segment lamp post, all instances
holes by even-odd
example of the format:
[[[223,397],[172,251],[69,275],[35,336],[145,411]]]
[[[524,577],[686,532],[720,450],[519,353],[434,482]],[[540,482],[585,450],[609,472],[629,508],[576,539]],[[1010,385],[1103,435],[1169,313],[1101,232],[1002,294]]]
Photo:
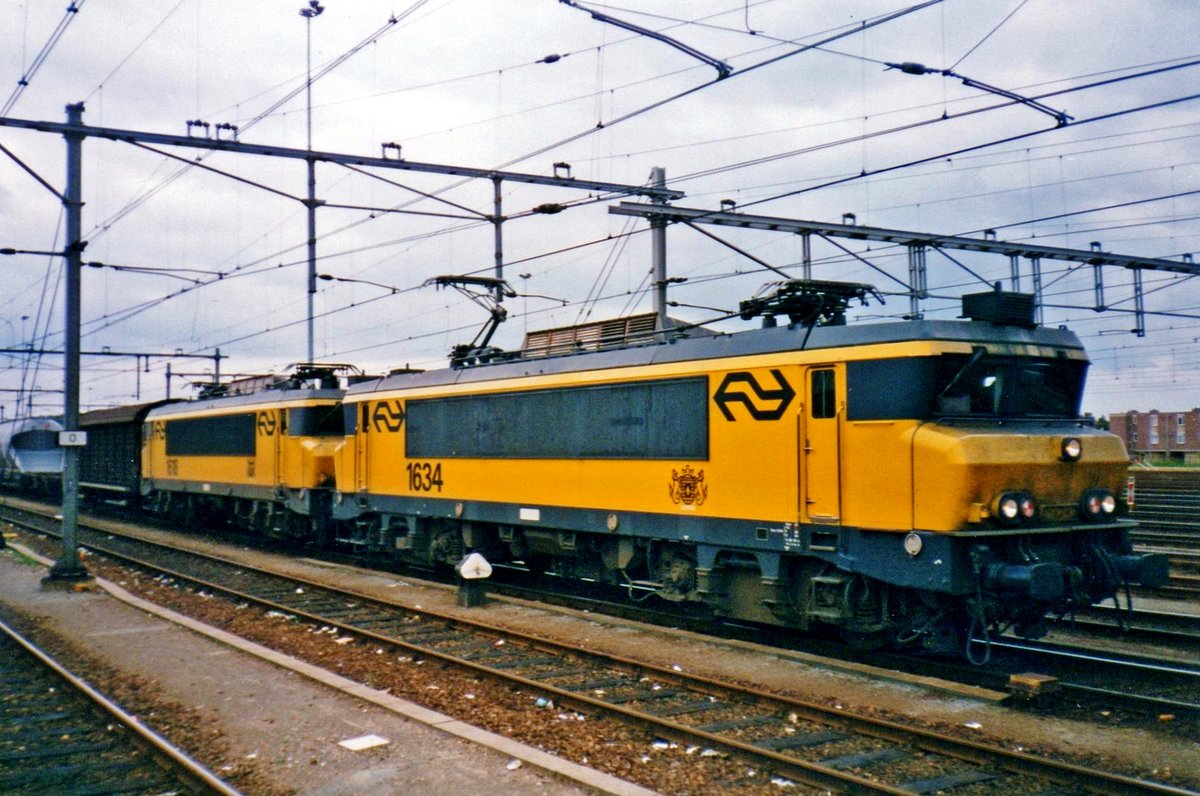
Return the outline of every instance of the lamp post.
[[[315,161],[311,154],[307,159],[307,184],[308,192],[305,204],[307,209],[307,258],[308,262],[307,281],[307,359],[310,364],[314,361],[314,298],[316,291],[316,196]],[[306,19],[306,148],[311,153],[312,149],[311,50],[311,21],[325,10],[318,0],[309,0],[308,7],[300,9],[299,14]]]

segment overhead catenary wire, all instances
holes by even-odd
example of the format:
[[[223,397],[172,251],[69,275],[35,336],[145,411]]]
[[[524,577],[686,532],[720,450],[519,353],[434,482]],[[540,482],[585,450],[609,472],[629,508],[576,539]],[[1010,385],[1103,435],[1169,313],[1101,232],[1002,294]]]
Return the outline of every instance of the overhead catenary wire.
[[[270,327],[240,337],[225,339],[216,345],[225,346],[282,330],[301,322],[301,321]],[[391,296],[398,292],[411,292],[420,288],[411,287],[406,289],[390,289],[390,292],[374,299],[356,302],[327,312],[322,316],[335,314],[357,308]],[[1188,318],[1199,317],[1182,312],[1163,312],[1150,310],[1146,314],[1152,316]],[[388,345],[395,341],[386,343],[375,344],[345,351],[338,352],[333,356],[341,356],[373,349]],[[421,335],[410,336],[404,340],[409,341],[437,336],[444,332],[439,331]],[[1056,305],[1051,306],[1069,309],[1087,309],[1071,305]],[[468,324],[448,331],[462,331],[473,327]],[[646,280],[644,280],[635,293],[644,293]],[[729,275],[712,277],[719,279],[728,278]],[[893,293],[890,295],[905,295],[905,293]]]
[[[368,44],[376,42],[385,33],[396,28],[398,24],[426,4],[429,0],[417,0],[403,13],[391,16],[386,24],[320,70],[312,79],[320,78]],[[97,225],[93,230],[107,231],[110,227],[180,177],[200,160],[195,161],[187,161],[185,166],[170,175],[156,186],[130,202],[107,220]],[[243,131],[251,125],[264,118],[301,91],[302,86],[241,127]],[[369,217],[328,233],[323,237],[350,229],[375,217],[373,212]],[[391,208],[381,208],[377,212],[385,214],[405,211],[398,206]],[[407,211],[419,215],[438,215],[419,211]],[[422,194],[428,198],[435,198],[430,194]]]
[[[137,308],[133,308],[130,312],[121,317],[120,320],[128,320],[150,308],[156,306],[169,299],[184,294],[194,288],[190,286],[174,293],[169,296],[162,297]],[[608,238],[600,239],[557,250],[541,255],[537,255],[508,263],[511,265],[529,261],[561,252],[583,247],[610,240],[613,236]],[[247,271],[237,275],[247,276],[266,271],[275,270],[281,267],[286,267],[289,265],[299,265],[305,261],[298,260],[292,263],[286,264],[282,263],[255,271]],[[1066,215],[1079,215],[1092,212],[1096,212],[1100,210],[1109,209],[1108,206],[1079,210],[1066,214],[1057,214],[1052,217],[1062,217]],[[1133,205],[1170,198],[1172,197],[1152,197],[1120,204],[1124,205]],[[1033,219],[1014,222],[1007,226],[1021,226],[1047,219]],[[233,274],[220,274],[214,282],[223,279],[230,278]],[[341,252],[330,255],[326,257],[334,257],[346,254],[348,252]],[[377,248],[390,244],[376,244],[366,248]],[[880,271],[901,284],[905,284],[899,280],[895,280],[895,278],[885,272]],[[484,272],[488,269],[479,269],[479,274]],[[111,318],[109,323],[105,324],[105,328],[113,322]],[[842,247],[847,253],[854,254]],[[878,268],[872,264],[867,263],[874,268]],[[1185,192],[1192,195],[1196,192]],[[360,248],[355,251],[361,251],[365,249]],[[197,285],[194,287],[199,287],[204,285]],[[423,236],[413,236],[416,237],[425,237]],[[835,246],[839,245],[834,243]]]
[[[967,157],[973,157],[969,155],[967,156],[958,158],[960,161],[966,158]],[[541,255],[534,255],[536,257]],[[506,265],[510,264],[512,263],[506,263]],[[582,204],[582,202],[584,200],[580,200]],[[1031,214],[1029,215],[1033,215],[1035,214]],[[897,175],[895,176],[900,176],[898,175]],[[366,259],[371,259],[369,258],[368,258]]]
[[[48,336],[53,307],[55,306],[61,279],[53,276],[56,267],[60,275],[66,263],[59,257],[48,257],[37,309],[33,319],[33,330],[29,340],[30,347],[41,348]],[[42,356],[37,355],[22,363],[20,378],[20,386],[21,394],[36,387],[43,360]],[[60,207],[58,223],[55,227],[55,234],[51,250],[56,250],[63,227],[62,223],[64,210]],[[44,335],[39,330],[44,326],[46,330]],[[20,415],[20,403],[18,399],[18,418]]]
[[[989,39],[1015,15],[1030,1],[1028,0],[1020,0],[1022,1],[998,23],[983,37],[965,53],[951,65],[948,69],[952,70],[956,68]]]
[[[574,158],[575,162],[587,162],[604,159],[623,159],[641,155],[650,155],[681,149],[693,149],[698,146],[744,141],[767,136],[840,125],[859,120],[860,115],[760,131],[741,133],[735,135],[709,138],[684,144],[650,147],[614,153],[595,158]],[[1159,67],[1195,61],[1200,55],[1191,55],[1149,62],[1017,86],[1014,90],[1027,92],[1070,80],[1082,80],[1134,70],[1142,71]],[[872,112],[872,118],[878,118],[928,109],[942,108],[949,104],[960,104],[977,100],[975,96],[964,96],[950,102],[942,101],[907,106]],[[589,94],[539,106],[508,114],[506,118],[593,96]],[[659,77],[628,83],[609,90],[615,92]],[[457,125],[454,130],[482,122],[469,122]],[[680,72],[666,73],[670,77]],[[436,133],[445,133],[445,129],[439,129]],[[484,121],[495,121],[499,116]],[[1156,72],[1145,72],[1148,76]]]
[[[85,101],[90,99],[103,89],[107,83],[113,79],[142,48],[167,23],[187,0],[179,0],[176,4],[166,13],[154,27],[150,29],[108,73],[96,85],[85,97]]]
[[[194,349],[188,353],[195,353],[215,347],[225,347],[250,340],[304,323],[303,319],[278,325],[272,326],[252,332],[225,338],[201,349]],[[390,288],[388,293],[379,297],[356,302],[320,313],[317,318],[326,318],[398,294],[415,292],[422,289],[423,285],[416,285],[406,288]],[[597,245],[642,234],[647,230],[633,230],[622,234],[594,240],[552,252],[540,254],[521,261],[515,261],[509,265],[526,262],[579,248]],[[127,320],[158,304],[162,300],[156,300],[149,306],[140,307],[121,320]],[[189,292],[202,284],[181,289],[170,295],[174,297]],[[490,269],[482,268],[471,273],[487,273]],[[289,265],[302,265],[307,261],[299,260]],[[575,302],[583,307],[586,302]],[[289,264],[282,264],[276,267],[285,267]]]
[[[1061,124],[1053,127],[1040,129],[1012,135],[965,147],[870,170],[865,170],[858,174],[825,182],[820,184],[774,195],[745,204],[743,207],[756,206],[781,199],[847,183],[856,180],[903,169],[992,147],[997,145],[1019,141],[1052,132],[1065,129]],[[1072,128],[1088,124],[1112,120],[1124,116],[1163,108],[1200,99],[1200,93],[1196,93],[1148,104],[1131,107],[1076,120],[1066,127]]]
[[[264,334],[268,333],[273,330],[277,330],[277,328],[272,328],[267,330],[263,330],[262,333],[256,333],[259,334]],[[219,344],[222,345],[226,345],[226,341]]]
[[[806,44],[786,53],[772,57],[743,68],[733,74],[732,77],[737,77],[802,53],[815,49],[820,46],[889,22],[928,7],[939,4],[943,0],[925,0],[925,1],[889,14],[879,16],[825,37],[814,44]],[[606,123],[600,122],[595,128],[585,131],[498,165],[496,169],[503,169],[524,161],[590,135],[600,129],[625,121],[689,95],[727,78],[721,77],[627,113]],[[462,184],[461,180],[442,190],[447,190]]]
[[[576,323],[589,316],[596,297],[600,294],[614,270],[621,254],[624,250],[634,226],[636,219],[628,218],[623,225],[620,232],[612,238],[616,244],[610,247],[603,265],[599,268],[591,286],[580,306],[580,310],[576,317]]]
[[[68,6],[65,13],[43,46],[34,57],[17,82],[16,86],[5,102],[0,108],[0,116],[7,116],[15,105],[36,74],[44,64],[84,5],[87,0],[73,0]]]
[[[391,16],[384,24],[346,51],[321,67],[315,73],[257,115],[239,126],[239,132],[243,133],[266,118],[280,107],[303,93],[309,85],[327,75],[363,49],[399,27],[399,23],[425,5],[430,0],[416,0],[407,10],[398,15]],[[106,231],[189,171],[196,160],[178,169],[152,187],[132,199],[106,219],[96,224],[84,237],[89,240]]]
[[[307,264],[307,258],[267,265],[255,269],[233,270],[225,272],[218,272],[217,276],[193,285],[189,285],[165,295],[124,309],[112,314],[105,314],[85,323],[86,333],[91,334],[129,320],[182,295],[219,282],[227,282],[234,278],[252,276],[268,272]],[[354,249],[326,254],[317,259],[324,260],[396,245],[400,242],[425,239],[463,230],[468,228],[490,225],[488,221],[478,221],[459,225],[430,232],[420,233],[400,239],[361,246]],[[294,245],[291,249],[302,248],[303,243]],[[264,258],[260,263],[274,258]]]
[[[756,3],[745,3],[742,9],[731,9],[692,20],[655,13],[636,8],[615,6],[606,3],[606,9],[674,23],[679,27],[687,26],[748,35],[760,40],[770,41],[779,44],[800,45],[800,40],[796,38],[786,38],[770,35],[761,30],[750,30],[744,21],[747,17],[750,8],[771,3],[777,0],[764,0]],[[743,27],[733,27],[709,23],[705,20],[736,13],[743,11]],[[826,53],[883,65],[883,61],[866,57],[860,54],[844,52],[816,45],[813,49]],[[834,29],[828,29],[811,35],[822,35]]]
[[[663,98],[599,124],[593,128],[579,132],[504,163],[498,168],[506,168],[589,136],[601,129],[609,128],[689,96],[718,84],[725,83],[797,55],[813,50],[818,47],[890,22],[942,2],[944,0],[926,0],[892,13],[879,16],[837,33],[831,34],[812,44],[806,44],[782,54],[740,68],[728,77],[713,79]]]
[[[1007,107],[1017,103],[1014,99],[981,107],[899,125],[884,129],[793,150],[677,176],[672,182],[682,184],[691,180],[773,162],[803,154],[808,154],[838,146],[913,130]],[[1200,66],[1200,57],[1184,62],[1153,68],[1129,75],[1108,78],[1084,84],[1035,95],[1032,99],[1038,100],[1103,87],[1128,80],[1139,79],[1160,75],[1172,71]],[[913,162],[922,163],[973,151],[969,148]],[[1084,123],[1097,120],[1093,118],[1042,130],[1037,134],[1066,127],[1075,128]],[[859,176],[871,176],[884,172],[876,170],[866,175],[865,171]],[[1017,140],[1028,136],[1017,136],[1000,141]]]
[[[573,103],[597,99],[603,96],[612,95],[627,89],[682,75],[702,67],[687,66],[648,77],[636,79],[617,86],[593,91],[547,102],[506,113],[457,124],[452,128],[438,128],[407,136],[405,140],[409,142],[485,124],[509,119]],[[489,76],[523,67],[558,62],[570,55],[594,51],[603,51],[638,39],[638,35],[631,35],[591,47],[567,52],[527,63],[419,84],[345,101],[353,102],[411,90],[436,86],[467,79]],[[703,20],[731,13],[726,11],[714,13],[696,20],[685,21],[644,12],[636,12],[647,16],[674,21],[678,23],[662,29],[667,30],[684,25],[703,25]],[[776,43],[771,45],[740,52],[735,57],[743,57],[759,53],[786,44],[799,44],[798,40],[764,37]],[[315,107],[329,107],[343,102],[336,101]],[[811,48],[823,52],[835,52],[821,47]],[[860,57],[852,54],[836,53],[854,58]],[[827,30],[809,35],[824,35]]]

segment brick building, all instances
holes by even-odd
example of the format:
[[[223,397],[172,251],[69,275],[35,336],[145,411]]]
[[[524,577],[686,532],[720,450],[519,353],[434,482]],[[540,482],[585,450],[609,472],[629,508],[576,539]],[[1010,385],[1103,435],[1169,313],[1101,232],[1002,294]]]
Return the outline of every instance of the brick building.
[[[1112,414],[1110,418],[1110,430],[1122,438],[1132,458],[1148,461],[1173,461],[1191,463],[1200,463],[1200,407],[1185,411],[1167,411],[1151,410],[1147,412],[1132,411]]]

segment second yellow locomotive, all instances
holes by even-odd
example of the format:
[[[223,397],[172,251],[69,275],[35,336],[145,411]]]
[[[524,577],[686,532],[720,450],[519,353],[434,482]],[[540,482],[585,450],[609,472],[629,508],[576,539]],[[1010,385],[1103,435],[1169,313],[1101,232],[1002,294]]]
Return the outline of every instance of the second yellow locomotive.
[[[244,529],[268,535],[301,539],[321,538],[326,530],[330,495],[334,480],[334,455],[344,442],[342,392],[333,369],[300,368],[294,375],[260,391],[163,405],[149,411],[144,422],[140,486],[151,510],[181,519],[231,520]]]

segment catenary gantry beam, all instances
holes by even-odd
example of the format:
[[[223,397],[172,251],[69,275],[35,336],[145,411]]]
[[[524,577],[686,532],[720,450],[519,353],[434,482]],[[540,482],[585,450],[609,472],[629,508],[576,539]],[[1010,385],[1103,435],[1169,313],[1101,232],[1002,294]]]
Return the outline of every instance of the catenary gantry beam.
[[[140,143],[294,159],[366,167],[410,171],[553,186],[606,193],[643,196],[663,200],[674,200],[685,196],[682,191],[653,186],[639,186],[582,179],[558,175],[546,175],[411,161],[400,158],[376,157],[247,143],[234,140],[146,132],[76,124],[0,117],[0,126],[82,137],[92,137],[128,143]]]
[[[1200,275],[1200,265],[1191,262],[1124,255],[1087,249],[1076,249],[996,240],[991,237],[978,238],[955,235],[940,235],[852,224],[830,223],[698,209],[623,202],[609,208],[609,212],[618,215],[637,216],[674,222],[685,222],[784,232],[803,235],[817,234],[821,236],[885,242],[911,247],[929,247],[1001,254],[1016,258],[1061,260],[1089,264]]]

